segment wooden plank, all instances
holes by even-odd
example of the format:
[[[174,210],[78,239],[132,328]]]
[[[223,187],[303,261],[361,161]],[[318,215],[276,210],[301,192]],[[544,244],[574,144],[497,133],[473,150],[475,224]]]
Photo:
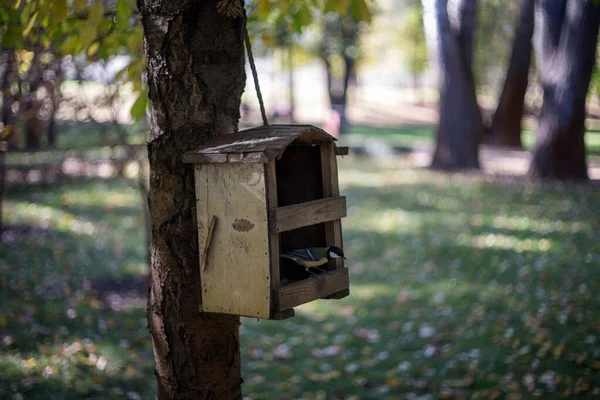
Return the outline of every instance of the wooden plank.
[[[265,163],[270,161],[274,157],[267,152],[253,152],[225,154],[223,153],[201,153],[189,152],[184,154],[183,159],[183,163],[205,164],[206,163]]]
[[[338,175],[337,158],[334,156],[330,156],[330,162],[331,184],[332,196],[339,196],[339,188]],[[341,219],[330,222],[333,229],[333,243],[337,246],[343,249],[343,241]],[[334,260],[334,262],[338,268],[344,267],[344,259],[339,258],[339,259]],[[333,143],[329,145],[333,148],[335,146]]]
[[[335,146],[332,142],[321,146],[321,161],[322,175],[323,193],[324,197],[335,197],[339,196],[339,192],[337,172],[337,162],[335,154]],[[325,224],[327,246],[335,245],[343,249],[343,245],[341,235],[341,219],[336,219]],[[335,268],[342,268],[345,260],[341,259],[330,260],[328,265],[330,269]]]
[[[336,146],[336,155],[339,156],[345,156],[349,154],[349,147],[347,146]]]
[[[320,279],[313,276],[281,287],[279,290],[274,290],[273,295],[274,311],[284,311],[308,302],[325,297],[349,288],[349,277],[347,268],[339,268],[320,275]]]
[[[202,310],[208,312],[226,313],[261,318],[269,318],[271,309],[270,302],[271,291],[269,275],[269,243],[264,168],[263,164],[202,164],[195,167],[199,249],[203,246],[206,240],[210,218],[214,215],[218,220],[218,226],[215,230],[210,251],[207,256],[208,269],[201,271]]]
[[[272,310],[271,313],[271,320],[283,320],[291,318],[295,316],[295,314],[294,309],[288,309],[290,310],[280,311],[276,311]]]
[[[319,128],[309,125],[269,125],[236,133],[221,135],[207,142],[197,150],[185,153],[183,159],[185,163],[251,162],[267,162],[265,161],[251,161],[257,158],[267,157],[268,159],[279,158],[284,150],[292,143],[313,144],[332,142],[336,139]],[[233,159],[216,157],[220,154],[242,154],[241,161]],[[258,155],[247,156],[254,153],[258,153]],[[259,155],[263,152],[265,156]],[[199,155],[210,155],[203,157]]]
[[[276,208],[276,221],[275,228],[278,233],[287,231],[334,220],[342,218],[346,216],[346,197],[340,197],[328,198]]]
[[[326,299],[341,299],[346,297],[349,296],[350,292],[350,290],[348,289],[344,289],[344,290],[332,294],[325,297],[323,298]]]
[[[275,224],[275,212],[278,203],[277,196],[277,186],[275,161],[264,165],[266,181],[267,212],[270,217],[269,220],[269,247],[270,273],[271,289],[278,289],[280,286],[280,252],[279,235],[272,226]]]

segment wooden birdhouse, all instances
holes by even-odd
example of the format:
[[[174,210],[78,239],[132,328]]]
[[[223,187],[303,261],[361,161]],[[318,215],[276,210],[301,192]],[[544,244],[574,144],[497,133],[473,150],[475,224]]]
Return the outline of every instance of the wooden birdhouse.
[[[308,274],[293,261],[279,257],[282,252],[313,247],[342,246],[341,218],[346,216],[346,198],[339,195],[336,156],[345,152],[334,144],[336,139],[317,127],[306,125],[268,125],[214,138],[197,150],[184,154],[184,162],[195,164],[195,179],[203,311],[223,313],[268,319],[285,319],[294,315],[293,307],[321,298],[341,298],[349,295],[349,276],[342,259],[331,260],[321,268],[325,270],[316,277]]]

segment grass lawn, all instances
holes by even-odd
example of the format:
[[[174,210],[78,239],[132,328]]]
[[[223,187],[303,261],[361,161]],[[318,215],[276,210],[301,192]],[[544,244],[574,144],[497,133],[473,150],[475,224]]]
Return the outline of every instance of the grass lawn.
[[[249,399],[328,399],[543,398],[594,398],[600,395],[600,218],[596,207],[600,202],[600,187],[588,185],[542,187],[534,184],[487,182],[477,176],[451,175],[403,167],[398,161],[378,162],[347,157],[340,162],[340,183],[348,201],[348,216],[344,221],[344,245],[351,274],[351,297],[338,301],[319,301],[298,308],[296,318],[280,322],[243,319],[241,329],[244,394]],[[21,192],[7,191],[4,214],[11,227],[0,250],[0,398],[15,399],[152,399],[155,395],[152,350],[145,319],[144,293],[122,292],[109,298],[98,297],[85,281],[108,278],[125,281],[145,271],[139,193],[122,180],[91,182],[48,187],[30,187]]]
[[[426,125],[405,126],[397,127],[382,127],[354,125],[350,129],[345,139],[347,144],[351,146],[357,146],[362,145],[374,139],[390,146],[405,148],[409,149],[420,145],[433,146],[435,141],[435,133],[433,127]],[[600,130],[587,130],[585,140],[589,156],[600,156]],[[535,132],[528,129],[523,130],[522,140],[526,149],[531,149],[535,141]]]

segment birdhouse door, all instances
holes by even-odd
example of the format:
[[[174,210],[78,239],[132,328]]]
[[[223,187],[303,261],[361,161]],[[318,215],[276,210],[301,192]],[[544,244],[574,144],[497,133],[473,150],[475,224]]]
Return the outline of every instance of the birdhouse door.
[[[202,255],[207,242],[210,221],[214,216],[216,221],[205,260],[200,262],[206,267],[201,271],[202,297],[202,311],[233,314],[261,318],[269,318],[271,293],[268,226],[265,179],[265,165],[260,163],[224,163],[220,164],[196,164],[195,177],[197,204],[199,250]]]

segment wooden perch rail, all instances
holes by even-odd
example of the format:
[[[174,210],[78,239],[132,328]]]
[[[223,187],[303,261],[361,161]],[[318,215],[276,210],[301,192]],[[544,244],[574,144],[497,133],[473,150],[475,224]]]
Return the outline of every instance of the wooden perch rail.
[[[282,207],[276,208],[276,220],[275,229],[277,233],[288,231],[307,226],[340,219],[346,216],[346,199],[344,196],[328,198]]]
[[[314,277],[307,278],[300,281],[285,285],[278,289],[274,290],[272,296],[274,304],[274,311],[281,312],[291,309],[299,305],[335,294],[339,293],[343,296],[335,296],[335,298],[342,298],[349,294],[349,292],[344,292],[349,286],[349,276],[347,268],[339,268],[320,275],[321,280]]]

